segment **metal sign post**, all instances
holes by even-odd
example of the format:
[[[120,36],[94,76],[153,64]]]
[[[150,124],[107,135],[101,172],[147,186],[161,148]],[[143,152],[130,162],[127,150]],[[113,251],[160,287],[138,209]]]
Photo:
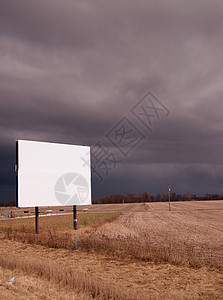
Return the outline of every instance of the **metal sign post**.
[[[39,207],[35,207],[35,228],[36,234],[39,234]]]
[[[168,193],[169,207],[169,212],[171,210],[170,205],[170,194],[171,188],[170,190],[170,185],[168,183]]]
[[[77,230],[77,216],[76,205],[73,205],[73,218],[74,230]]]

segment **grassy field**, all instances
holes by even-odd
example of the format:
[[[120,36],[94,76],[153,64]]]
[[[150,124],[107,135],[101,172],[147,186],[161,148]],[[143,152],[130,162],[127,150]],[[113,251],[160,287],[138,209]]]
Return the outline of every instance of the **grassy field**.
[[[39,218],[39,227],[43,229],[43,230],[50,229],[65,229],[72,228],[73,224],[73,218],[72,214],[68,215],[64,215],[52,216],[50,215],[42,217]],[[7,228],[17,229],[25,227],[26,230],[32,231],[34,228],[34,218],[25,218],[19,219],[21,218],[11,219],[10,218],[0,222],[0,229]],[[105,219],[111,215],[113,215],[113,213],[95,213],[91,214],[85,213],[86,214],[82,214],[78,215],[78,223],[79,227],[81,227],[96,224],[100,222],[100,220],[101,220]]]
[[[2,283],[0,287],[0,294],[4,295],[4,299],[223,299],[223,201],[201,202],[182,202],[171,203],[171,211],[168,210],[168,203],[153,203],[109,205],[94,205],[89,208],[89,213],[81,213],[82,207],[78,215],[78,247],[75,251],[75,241],[76,233],[72,227],[72,215],[60,216],[49,216],[40,218],[40,235],[35,235],[34,230],[34,218],[0,220],[0,279]],[[6,281],[13,276],[17,278],[15,284],[9,285]]]

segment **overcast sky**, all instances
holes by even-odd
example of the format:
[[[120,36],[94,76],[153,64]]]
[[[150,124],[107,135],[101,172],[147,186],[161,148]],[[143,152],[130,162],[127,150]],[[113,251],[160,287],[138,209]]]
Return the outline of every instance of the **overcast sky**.
[[[94,161],[95,167],[92,188],[94,196],[121,193],[148,192],[161,193],[166,192],[168,182],[175,193],[223,193],[223,105],[222,101],[223,91],[223,0],[162,0],[100,0],[90,1],[56,0],[20,1],[0,0],[0,200],[10,200],[15,198],[15,175],[14,171],[15,151],[15,140],[23,139],[85,145],[93,145],[99,142],[106,151],[101,162]],[[103,164],[107,158],[108,170]],[[113,158],[119,160],[115,164]]]

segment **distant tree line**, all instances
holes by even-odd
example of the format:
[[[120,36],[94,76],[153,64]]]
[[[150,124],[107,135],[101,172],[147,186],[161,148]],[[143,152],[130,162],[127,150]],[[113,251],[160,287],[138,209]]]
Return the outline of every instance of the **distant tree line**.
[[[93,204],[100,204],[125,203],[131,203],[152,202],[164,202],[168,201],[168,194],[152,194],[148,192],[144,192],[146,193],[123,194],[110,195],[99,198],[93,198],[92,201]],[[186,194],[180,195],[182,194],[177,194],[173,192],[173,193],[170,194],[171,198],[171,201],[188,201],[217,200],[223,200],[223,194],[219,195],[220,194],[205,194],[205,196],[198,196],[189,192],[184,193]],[[6,201],[0,202],[0,207],[9,207],[16,206],[16,201],[14,200],[10,200],[12,201]]]
[[[99,198],[93,198],[92,200],[93,204],[100,204],[125,203],[131,203],[152,202],[164,202],[168,201],[168,194],[152,194],[148,192],[147,192],[140,194],[141,193],[127,194],[119,194],[106,196]],[[170,196],[171,201],[189,201],[216,200],[223,200],[223,194],[219,195],[220,194],[205,194],[205,196],[198,196],[189,192],[187,192],[184,194],[177,194],[173,192]]]
[[[0,207],[9,207],[16,206],[16,200],[9,200],[11,201],[6,201],[0,202]]]

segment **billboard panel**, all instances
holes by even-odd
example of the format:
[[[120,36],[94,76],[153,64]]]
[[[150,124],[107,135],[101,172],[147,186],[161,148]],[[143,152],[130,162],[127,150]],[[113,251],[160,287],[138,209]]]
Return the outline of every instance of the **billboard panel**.
[[[19,140],[17,144],[17,207],[49,206],[82,205],[87,205],[91,204],[91,186],[90,165],[90,147],[86,146],[69,145],[63,144],[40,142],[33,141]],[[87,160],[89,164],[85,164]]]

